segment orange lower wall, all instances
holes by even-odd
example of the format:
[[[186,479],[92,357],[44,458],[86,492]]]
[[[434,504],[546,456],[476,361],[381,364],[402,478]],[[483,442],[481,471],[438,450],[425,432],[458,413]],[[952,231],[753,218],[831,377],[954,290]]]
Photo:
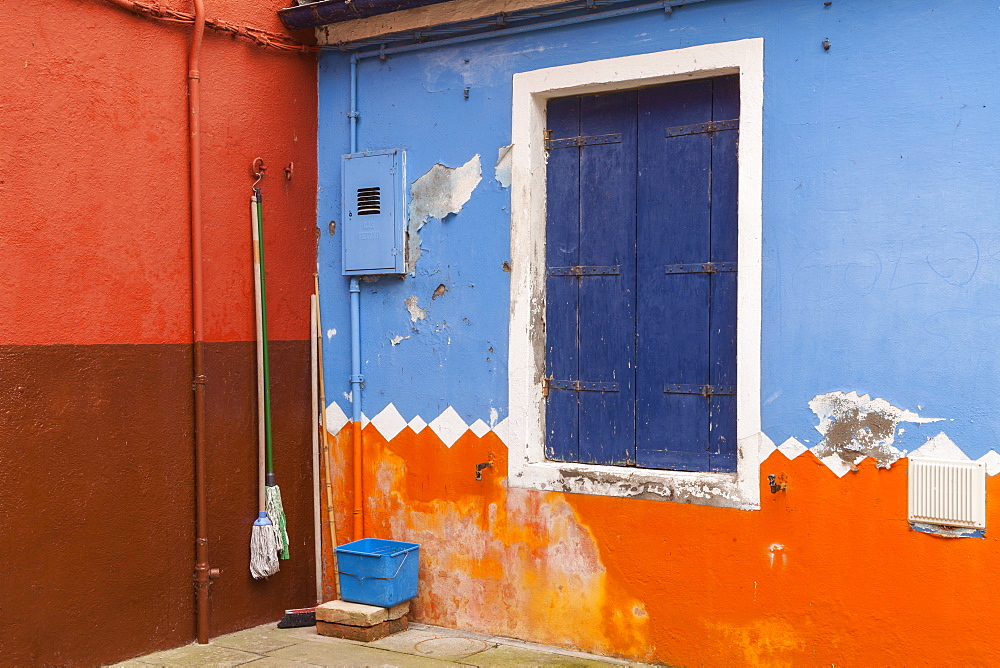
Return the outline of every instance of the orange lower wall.
[[[420,622],[526,639],[610,655],[682,665],[946,665],[987,664],[1000,659],[995,586],[1000,565],[997,537],[949,539],[910,530],[906,517],[906,459],[880,470],[869,459],[840,479],[808,452],[791,461],[776,451],[762,464],[762,510],[746,511],[652,501],[507,489],[505,483],[507,449],[492,431],[478,439],[470,430],[448,449],[429,428],[417,434],[407,427],[388,443],[371,424],[365,430],[366,535],[421,543],[420,594],[414,605],[414,618]],[[349,541],[351,428],[349,424],[332,439],[338,465],[334,483],[341,496],[337,521],[340,543]],[[787,475],[788,491],[772,494],[766,484],[768,473]],[[497,463],[475,482],[475,465],[493,456]],[[990,500],[1000,495],[1000,477],[990,477],[987,490]],[[1000,522],[1000,508],[989,503],[988,527]],[[332,587],[328,560],[326,587]]]

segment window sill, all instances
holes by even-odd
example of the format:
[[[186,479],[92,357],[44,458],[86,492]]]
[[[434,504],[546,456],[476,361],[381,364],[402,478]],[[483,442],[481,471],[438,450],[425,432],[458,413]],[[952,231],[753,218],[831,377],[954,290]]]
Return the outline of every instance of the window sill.
[[[746,474],[759,470],[758,448],[760,439],[756,436],[740,440],[738,454],[738,473],[719,473],[676,471],[549,461],[510,461],[507,485],[512,488],[651,500],[751,510],[759,510],[759,476]]]

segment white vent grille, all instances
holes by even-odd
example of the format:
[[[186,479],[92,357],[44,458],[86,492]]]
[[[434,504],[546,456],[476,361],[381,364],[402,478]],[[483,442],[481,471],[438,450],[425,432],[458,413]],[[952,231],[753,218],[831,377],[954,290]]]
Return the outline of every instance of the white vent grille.
[[[950,526],[985,529],[985,489],[986,469],[983,463],[975,461],[959,461],[910,458],[908,468],[908,491],[909,521]]]

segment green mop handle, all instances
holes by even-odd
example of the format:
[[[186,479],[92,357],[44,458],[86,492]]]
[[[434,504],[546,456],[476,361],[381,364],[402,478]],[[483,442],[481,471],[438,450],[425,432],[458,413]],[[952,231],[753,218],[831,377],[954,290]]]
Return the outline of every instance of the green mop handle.
[[[262,201],[261,188],[254,188],[256,201],[258,233],[259,240],[258,249],[260,272],[260,297],[262,344],[265,424],[265,449],[266,465],[265,486],[272,486],[276,484],[273,468],[270,389],[269,385],[269,366],[267,320],[264,244]]]

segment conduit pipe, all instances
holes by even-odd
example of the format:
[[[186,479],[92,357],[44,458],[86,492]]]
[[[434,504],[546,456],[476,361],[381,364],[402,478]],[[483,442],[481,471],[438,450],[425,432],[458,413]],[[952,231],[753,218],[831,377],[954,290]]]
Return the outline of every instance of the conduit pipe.
[[[205,457],[205,388],[206,378],[204,372],[204,318],[200,146],[200,57],[205,25],[205,18],[203,0],[194,0],[195,22],[188,57],[189,151],[189,191],[190,204],[193,362],[194,424],[196,546],[196,561],[194,569],[196,600],[197,641],[201,644],[207,644],[209,639],[209,587],[211,579],[218,576],[219,571],[209,567]]]
[[[362,451],[361,405],[361,387],[363,380],[361,373],[360,330],[360,289],[358,277],[352,277],[350,281],[351,333],[351,374],[350,381],[352,386],[353,454],[353,494],[354,498],[353,519],[353,529],[354,541],[364,537],[363,513]]]

